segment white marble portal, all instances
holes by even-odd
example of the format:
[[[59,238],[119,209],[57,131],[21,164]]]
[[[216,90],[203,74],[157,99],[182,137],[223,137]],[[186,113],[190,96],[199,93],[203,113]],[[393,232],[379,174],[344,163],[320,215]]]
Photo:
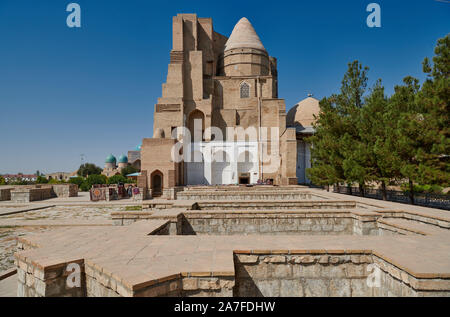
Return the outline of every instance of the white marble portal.
[[[186,153],[186,157],[191,157],[190,160],[185,159],[186,167],[186,179],[188,185],[215,185],[238,184],[244,179],[248,177],[249,184],[256,184],[259,178],[258,142],[212,142],[199,142],[191,144],[191,153]]]

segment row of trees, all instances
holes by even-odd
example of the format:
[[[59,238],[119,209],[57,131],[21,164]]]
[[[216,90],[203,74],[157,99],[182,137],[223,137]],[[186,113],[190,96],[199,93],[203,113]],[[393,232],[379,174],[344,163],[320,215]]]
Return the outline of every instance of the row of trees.
[[[102,169],[94,164],[90,163],[86,163],[81,165],[77,172],[78,177],[70,179],[70,183],[77,184],[81,191],[89,191],[92,187],[92,185],[103,184],[133,183],[136,181],[125,176],[139,171],[132,166],[129,166],[122,169],[120,175],[115,175],[108,178],[107,176],[100,174],[102,173]]]
[[[107,176],[100,174],[102,173],[102,169],[94,164],[90,163],[82,164],[77,172],[78,177],[71,178],[68,182],[69,183],[77,184],[81,191],[88,191],[95,184],[109,184],[128,183],[132,183],[136,181],[125,176],[139,171],[132,166],[129,166],[123,169],[122,170],[120,175],[115,175],[108,178]],[[20,185],[43,184],[55,184],[68,183],[63,180],[58,180],[54,179],[48,180],[41,174],[37,173],[38,176],[35,182],[16,182],[8,183],[10,185]],[[6,185],[7,183],[1,175],[0,178],[0,185]]]
[[[90,175],[101,175],[101,174],[103,170],[99,167],[94,164],[90,163],[86,163],[81,165],[77,172],[77,175],[83,177],[87,177]],[[124,176],[138,172],[139,170],[134,167],[130,165],[126,167],[121,170],[121,175]]]
[[[312,144],[312,166],[307,172],[312,182],[318,185],[328,185],[344,183],[348,185],[357,184],[363,194],[366,186],[375,182],[379,184],[385,200],[387,185],[407,182],[411,203],[414,203],[414,184],[450,186],[450,166],[449,162],[450,142],[449,98],[450,94],[449,72],[450,64],[450,39],[448,35],[438,41],[432,63],[426,58],[423,63],[423,71],[428,75],[426,80],[421,86],[418,79],[409,76],[403,79],[403,84],[395,87],[394,94],[387,98],[380,78],[371,89],[367,90],[367,76],[368,68],[363,66],[357,61],[350,63],[344,76],[339,94],[335,94],[320,101],[320,113],[315,124],[316,133],[309,140]]]
[[[93,174],[85,178],[83,177],[77,177],[69,179],[69,183],[77,184],[81,191],[89,191],[93,185],[103,184],[107,184],[130,183],[135,183],[135,180],[126,177],[122,175],[115,175],[108,178],[107,176],[103,175],[99,175]]]

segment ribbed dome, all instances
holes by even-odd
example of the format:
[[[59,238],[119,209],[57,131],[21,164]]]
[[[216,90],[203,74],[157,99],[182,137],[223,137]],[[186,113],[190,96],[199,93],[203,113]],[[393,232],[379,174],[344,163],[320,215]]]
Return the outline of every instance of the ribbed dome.
[[[111,154],[106,158],[105,163],[116,163],[116,158]]]
[[[293,126],[311,127],[315,120],[314,115],[318,116],[320,111],[319,100],[312,97],[308,97],[298,103],[292,108],[288,112],[286,120],[287,122],[287,126]]]
[[[243,17],[239,21],[235,26],[225,46],[225,51],[237,48],[252,48],[266,51],[259,37],[255,31],[253,27],[247,18]]]
[[[128,163],[128,159],[127,156],[123,155],[121,155],[118,160],[119,163]]]

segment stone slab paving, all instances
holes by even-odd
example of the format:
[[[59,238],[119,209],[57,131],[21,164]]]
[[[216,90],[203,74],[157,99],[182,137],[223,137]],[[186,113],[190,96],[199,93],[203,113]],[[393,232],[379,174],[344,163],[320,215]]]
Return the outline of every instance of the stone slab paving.
[[[35,248],[16,253],[17,259],[35,265],[43,270],[64,264],[82,260],[90,266],[98,268],[102,272],[116,277],[130,288],[135,289],[177,274],[204,276],[224,275],[234,276],[234,266],[233,253],[237,252],[253,254],[276,254],[282,252],[291,254],[362,253],[373,254],[417,278],[450,278],[450,231],[444,228],[450,221],[450,214],[446,211],[331,193],[320,190],[310,189],[328,199],[325,201],[356,202],[356,208],[351,210],[356,214],[381,215],[389,225],[423,232],[422,235],[368,236],[317,236],[283,235],[272,236],[244,235],[223,236],[203,235],[196,236],[148,235],[164,225],[164,221],[179,214],[181,208],[153,211],[156,219],[139,221],[129,226],[111,227],[71,227],[57,229],[39,234],[19,237],[19,242]],[[439,221],[432,225],[425,223],[415,224],[407,220],[411,215]],[[205,213],[209,211],[193,211],[185,210],[186,213],[193,212]],[[11,217],[10,221],[25,221]],[[185,202],[179,201],[176,206],[182,206]],[[316,212],[329,212],[326,208]],[[35,217],[32,221],[39,221],[39,217]],[[390,219],[394,216],[402,219]]]
[[[0,227],[0,272],[14,267],[14,259],[13,255],[17,250],[17,238],[25,235],[43,232],[50,230],[48,227],[38,227],[40,226],[31,228],[29,227],[22,228]]]
[[[0,217],[15,214],[24,213],[26,212],[38,210],[54,207],[54,205],[50,205],[40,204],[38,205],[30,205],[18,207],[4,208],[0,208]]]
[[[0,297],[16,297],[17,295],[17,275],[13,275],[13,276],[7,278],[3,280],[0,280]]]
[[[5,270],[14,266],[14,262],[13,255],[16,250],[17,238],[26,235],[50,231],[60,227],[83,226],[111,226],[113,223],[111,219],[111,213],[117,211],[123,211],[126,207],[117,205],[107,206],[95,206],[58,206],[46,208],[41,208],[21,213],[17,213],[0,216],[0,271]],[[37,205],[32,205],[35,209]],[[30,207],[20,207],[24,209]]]
[[[17,253],[18,258],[31,262],[45,269],[63,263],[69,263],[81,259],[90,265],[97,267],[103,272],[117,276],[127,285],[135,287],[176,274],[208,274],[212,275],[223,274],[234,275],[233,252],[260,253],[328,253],[339,252],[346,253],[363,252],[375,254],[417,278],[450,278],[450,234],[446,235],[445,239],[441,236],[363,236],[355,238],[354,236],[340,236],[338,240],[333,236],[160,236],[147,236],[154,223],[145,221],[141,221],[129,226],[95,230],[90,229],[72,228],[64,232],[56,231],[23,238],[21,240],[38,248]]]

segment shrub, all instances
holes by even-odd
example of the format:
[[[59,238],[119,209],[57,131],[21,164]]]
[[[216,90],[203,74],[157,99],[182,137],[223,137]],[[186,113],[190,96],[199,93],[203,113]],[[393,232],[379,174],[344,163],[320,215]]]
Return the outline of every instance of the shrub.
[[[0,185],[6,185],[6,183],[5,179],[1,176],[0,177]]]
[[[437,185],[432,185],[428,184],[424,185],[416,185],[416,183],[413,187],[414,192],[417,193],[427,193],[442,194],[442,192],[443,188],[441,186]],[[401,188],[404,192],[409,192],[409,185],[407,184],[403,184],[402,183]]]
[[[36,180],[36,183],[39,184],[45,184],[49,182],[46,178],[42,176],[38,176]]]
[[[79,190],[85,192],[89,191],[91,189],[91,185],[85,180],[85,182],[84,180],[80,186],[79,185]]]

